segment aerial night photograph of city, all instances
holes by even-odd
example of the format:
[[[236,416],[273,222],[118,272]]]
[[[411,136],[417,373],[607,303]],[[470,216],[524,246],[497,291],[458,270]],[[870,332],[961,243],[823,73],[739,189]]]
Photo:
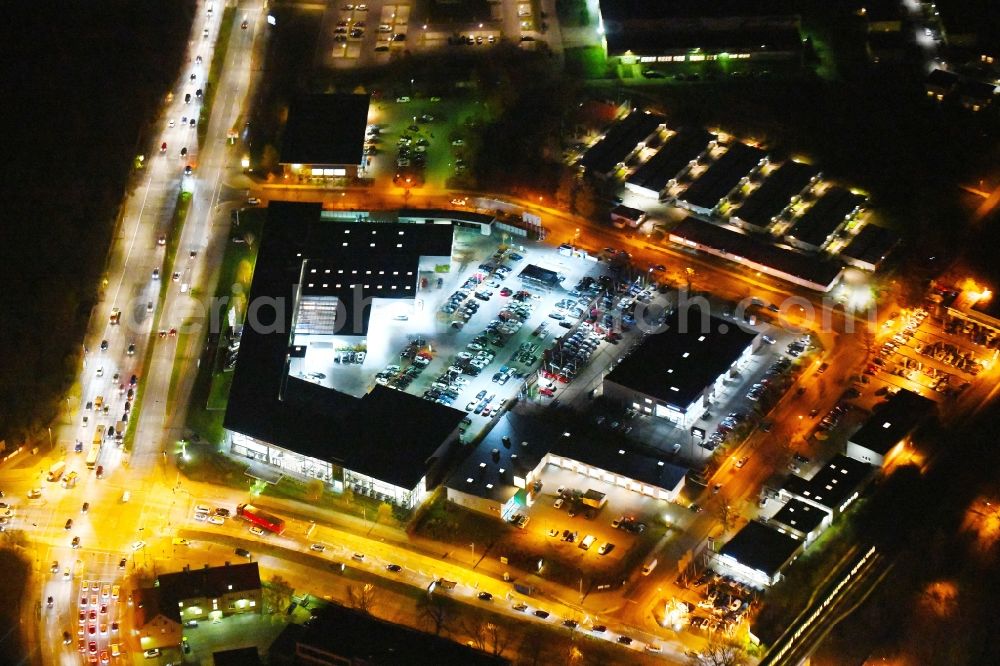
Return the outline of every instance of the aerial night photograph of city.
[[[5,154],[0,193],[0,666],[479,666],[655,665],[718,666],[986,666],[1000,663],[1000,0],[244,0],[43,0],[5,3],[0,58]]]

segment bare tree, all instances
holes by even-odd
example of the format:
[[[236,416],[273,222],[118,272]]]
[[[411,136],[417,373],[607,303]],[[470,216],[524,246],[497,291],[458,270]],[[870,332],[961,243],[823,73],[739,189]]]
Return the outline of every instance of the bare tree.
[[[422,595],[417,603],[417,609],[419,618],[433,629],[435,635],[440,635],[442,631],[446,630],[452,616],[452,605],[450,600],[438,595]]]
[[[490,651],[494,656],[501,656],[513,641],[514,633],[509,625],[492,622],[488,622],[485,627]]]
[[[746,652],[738,642],[718,633],[712,633],[709,638],[708,645],[700,652],[696,656],[692,656],[689,663],[693,666],[746,666],[749,662]]]
[[[487,622],[481,616],[468,619],[462,623],[462,629],[470,636],[472,644],[478,649],[486,652],[488,640]]]
[[[351,607],[371,615],[372,610],[377,603],[377,591],[374,585],[367,583],[361,586],[353,585],[348,586],[348,600]]]
[[[275,575],[268,583],[263,586],[263,600],[265,608],[270,612],[275,613],[280,612],[290,604],[292,596],[294,590],[291,584],[286,581],[278,575]]]

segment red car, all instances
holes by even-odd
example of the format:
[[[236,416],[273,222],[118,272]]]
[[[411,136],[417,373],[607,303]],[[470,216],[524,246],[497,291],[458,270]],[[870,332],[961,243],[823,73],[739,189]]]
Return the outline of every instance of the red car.
[[[542,395],[549,397],[553,397],[554,395],[554,389],[546,387],[547,388],[543,388],[539,389],[539,393]]]
[[[96,654],[97,652],[97,645],[95,641],[90,641],[89,644],[88,648],[90,653],[92,654]]]
[[[96,621],[97,617],[97,614],[95,610],[91,610],[88,616],[91,621]]]
[[[96,633],[97,628],[95,624],[92,624],[88,625],[88,633],[91,635],[95,635]]]

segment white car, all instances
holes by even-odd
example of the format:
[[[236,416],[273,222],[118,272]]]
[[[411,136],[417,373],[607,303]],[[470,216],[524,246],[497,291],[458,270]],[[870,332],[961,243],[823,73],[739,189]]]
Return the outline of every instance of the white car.
[[[310,550],[321,553],[325,551],[325,545],[317,543],[313,543],[310,547]]]
[[[263,529],[257,526],[251,526],[249,529],[250,533],[259,536],[263,536],[265,533]]]
[[[212,516],[208,517],[207,522],[214,525],[224,525],[225,521],[221,516]]]
[[[143,541],[139,540],[140,541],[136,541],[131,544],[131,548],[134,552],[144,547],[147,544]]]
[[[203,522],[207,520],[208,516],[206,513],[194,513],[194,518],[196,521]]]
[[[196,505],[194,509],[196,513],[203,513],[207,514],[211,512],[209,507],[208,507],[204,505]]]

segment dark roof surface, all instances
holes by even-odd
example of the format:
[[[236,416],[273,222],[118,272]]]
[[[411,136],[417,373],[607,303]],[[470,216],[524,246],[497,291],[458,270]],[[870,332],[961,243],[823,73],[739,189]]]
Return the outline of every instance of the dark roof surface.
[[[262,662],[257,647],[246,647],[217,651],[213,653],[214,666],[259,666]]]
[[[369,95],[334,94],[330,95],[305,95],[294,101],[289,110],[288,119],[282,139],[280,160],[282,164],[327,165],[357,165],[362,163],[369,104]]]
[[[428,222],[432,223],[436,220],[450,220],[459,222],[464,221],[485,224],[490,224],[496,220],[494,215],[475,212],[474,211],[445,209],[400,209],[397,213],[398,219],[410,218],[419,220],[422,219]]]
[[[740,219],[749,224],[762,229],[767,227],[775,216],[781,213],[789,204],[793,197],[800,194],[818,172],[811,167],[789,160],[770,173],[759,187],[751,193],[733,213],[732,217]]]
[[[371,476],[402,488],[413,488],[426,474],[431,457],[465,417],[465,413],[451,407],[428,401],[406,393],[377,384],[372,391],[362,399],[362,412],[343,426],[355,431],[348,438],[354,442],[354,450],[345,459],[345,467],[353,471]]]
[[[758,333],[745,331],[734,324],[710,316],[698,307],[681,308],[666,321],[667,330],[649,335],[635,351],[612,370],[605,379],[643,394],[651,396],[684,410],[712,383],[723,373],[727,371],[756,337]]]
[[[378,389],[361,399],[286,374],[293,306],[281,308],[283,319],[273,330],[244,325],[224,422],[226,428],[308,456],[342,465],[350,458],[372,471],[378,467],[368,456],[371,445],[392,460],[394,430],[400,423],[385,415],[395,408],[410,415],[410,432],[436,434],[454,410],[442,411],[437,406],[416,396],[400,393],[387,400]],[[295,287],[301,280],[303,261],[311,256],[323,256],[322,249],[342,250],[339,231],[348,228],[359,230],[371,228],[430,234],[434,238],[452,233],[450,225],[378,224],[320,221],[320,204],[275,202],[270,205],[257,256],[249,301],[272,299],[295,303]],[[268,325],[268,313],[263,311],[258,320]],[[353,252],[358,255],[369,248],[364,244]],[[379,435],[378,425],[385,427],[384,435]],[[426,443],[437,448],[441,441]],[[415,447],[413,456],[425,449]],[[394,479],[397,471],[387,470]]]
[[[707,148],[710,141],[716,139],[714,134],[699,128],[683,128],[667,140],[665,144],[648,160],[643,164],[627,179],[627,183],[657,192],[663,191],[668,181],[674,177],[693,160],[700,156]]]
[[[638,451],[608,437],[606,433],[583,427],[577,428],[538,415],[507,412],[495,427],[456,469],[446,483],[448,487],[473,495],[504,502],[517,491],[512,485],[514,475],[522,476],[534,469],[547,454],[562,456],[645,484],[672,491],[685,476],[689,469],[659,459],[652,455]],[[494,463],[492,453],[496,448],[500,460]],[[504,446],[503,439],[506,435],[511,444],[509,449]],[[499,471],[502,467],[505,471],[502,476]],[[491,489],[485,484],[494,484]]]
[[[832,510],[837,509],[856,491],[866,482],[874,470],[872,466],[860,461],[838,454],[822,468],[810,480],[794,475],[787,477],[782,487],[783,491]]]
[[[608,52],[612,57],[631,52],[636,55],[645,56],[693,51],[697,49],[704,53],[714,54],[731,52],[777,52],[794,53],[800,51],[802,47],[799,29],[795,24],[763,26],[756,22],[747,21],[741,26],[730,25],[729,29],[711,28],[688,24],[678,27],[672,26],[669,21],[625,22],[606,21],[604,25]]]
[[[862,426],[855,434],[850,437],[849,441],[884,456],[889,450],[910,433],[922,421],[936,411],[936,402],[903,388],[887,400]]]
[[[801,548],[802,542],[760,522],[750,521],[719,551],[723,555],[728,555],[743,565],[772,577],[779,572],[780,568]]]
[[[180,621],[180,616],[178,603],[187,600],[202,598],[219,598],[228,593],[259,590],[261,586],[258,564],[254,562],[240,564],[219,566],[172,573],[160,574],[157,578],[161,612],[175,620]]]
[[[341,657],[346,662],[373,666],[395,666],[402,664],[417,666],[439,666],[446,664],[477,666],[508,664],[507,660],[437,636],[383,620],[366,613],[332,603],[320,610],[317,616],[304,625],[289,625],[274,643],[282,655],[290,655],[295,652],[295,644],[309,646]],[[316,663],[292,656],[290,663],[299,664]]]
[[[981,81],[969,79],[964,79],[958,86],[956,90],[957,94],[969,98],[984,102],[988,102],[992,100],[996,94],[997,86],[992,84]]]
[[[818,248],[824,244],[829,238],[854,211],[864,203],[865,199],[862,195],[857,195],[842,187],[834,186],[826,191],[815,203],[806,210],[786,235],[799,241]]]
[[[926,85],[948,89],[950,89],[957,85],[960,79],[958,75],[952,72],[938,68],[935,68],[927,77],[925,80]]]
[[[693,182],[685,190],[678,198],[690,205],[705,209],[712,209],[746,176],[767,156],[765,151],[736,141],[730,146],[722,156],[712,164]]]
[[[543,283],[551,287],[557,287],[560,281],[558,273],[554,271],[533,264],[529,264],[523,268],[519,274],[519,278],[530,280],[537,282]]]
[[[793,498],[786,503],[775,515],[771,517],[771,521],[806,534],[810,533],[820,525],[824,519],[830,516],[830,512]]]
[[[861,230],[840,253],[841,255],[859,260],[877,267],[899,242],[899,235],[888,229],[870,224],[866,224]]]
[[[720,18],[784,15],[792,15],[796,13],[795,4],[789,0],[755,0],[751,2],[744,0],[717,0],[707,3],[702,0],[601,0],[599,4],[602,18],[606,20],[629,21],[647,21],[651,19]]]
[[[684,239],[760,264],[818,285],[825,285],[828,289],[841,273],[841,265],[835,262],[803,254],[794,250],[784,249],[729,228],[688,217],[670,232],[671,240]]]
[[[610,172],[615,166],[625,160],[636,148],[639,143],[647,138],[661,125],[665,125],[666,120],[663,116],[635,111],[614,124],[603,137],[588,149],[581,159],[580,164],[585,168],[603,174]]]
[[[646,211],[622,205],[618,205],[611,209],[610,214],[613,216],[621,217],[630,220],[637,221],[645,215]]]

